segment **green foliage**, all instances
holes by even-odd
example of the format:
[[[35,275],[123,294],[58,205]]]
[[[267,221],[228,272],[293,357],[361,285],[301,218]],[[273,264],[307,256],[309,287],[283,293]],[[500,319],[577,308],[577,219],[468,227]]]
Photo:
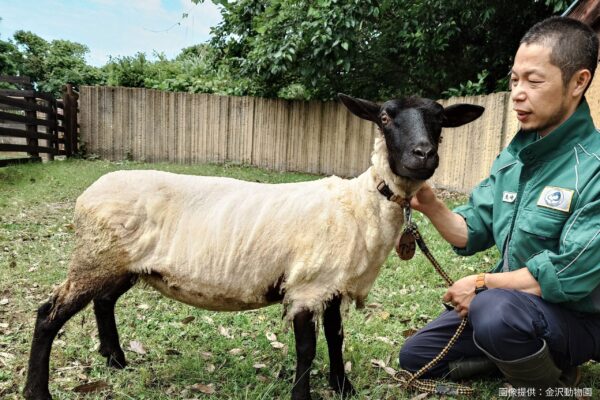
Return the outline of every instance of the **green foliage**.
[[[87,65],[85,57],[89,50],[85,45],[65,40],[54,40],[50,42],[31,32],[19,30],[13,35],[13,39],[6,42],[0,41],[0,60],[4,61],[0,66],[0,71],[13,75],[20,75],[29,76],[35,84],[38,90],[53,93],[59,97],[62,86],[66,83],[71,83],[75,85],[86,84],[95,84],[102,83],[103,79],[98,69]]]
[[[446,97],[469,96],[481,95],[486,93],[485,79],[489,76],[489,71],[484,70],[477,74],[477,80],[478,81],[474,82],[470,80],[465,83],[461,83],[458,88],[450,88],[441,94]]]
[[[495,82],[504,77],[509,68],[520,37],[535,22],[565,8],[565,1],[549,0],[542,2],[508,2],[501,0],[482,2],[475,0],[429,0],[417,2],[406,0],[269,0],[241,0],[234,2],[221,2],[223,20],[213,31],[212,46],[218,50],[220,65],[227,65],[233,75],[252,79],[255,92],[246,93],[272,97],[279,96],[305,98],[331,99],[340,91],[368,98],[378,99],[407,94],[438,96],[450,86],[446,93],[485,93],[496,89]],[[478,81],[469,80],[476,76]]]
[[[9,42],[0,41],[0,71],[30,76],[40,89],[57,92],[65,82],[90,85],[99,84],[152,88],[162,90],[302,99],[332,99],[340,92],[375,100],[411,94],[433,97],[480,94],[506,89],[505,79],[522,34],[534,23],[567,8],[570,1],[558,0],[523,2],[464,0],[297,0],[212,0],[221,8],[222,20],[212,31],[211,42],[185,48],[173,61],[158,53],[151,58],[142,53],[131,56],[111,58],[103,68],[92,68],[84,62],[87,46],[63,40],[49,42],[30,32],[18,31]],[[206,0],[192,0],[198,4]]]

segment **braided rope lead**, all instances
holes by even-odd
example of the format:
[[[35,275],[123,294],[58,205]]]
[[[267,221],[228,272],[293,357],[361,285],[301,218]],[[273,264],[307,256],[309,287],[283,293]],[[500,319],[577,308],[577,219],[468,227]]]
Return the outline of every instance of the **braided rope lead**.
[[[461,321],[456,331],[448,343],[437,356],[413,374],[405,370],[401,370],[394,375],[394,379],[400,382],[405,389],[412,387],[422,392],[443,395],[464,395],[469,396],[474,393],[473,389],[467,386],[451,383],[440,383],[433,380],[423,380],[417,379],[429,370],[446,356],[466,327],[467,319],[465,316]],[[413,235],[419,248],[432,264],[438,273],[446,282],[449,287],[454,283],[430,252],[418,230],[417,226],[409,218],[406,230]]]

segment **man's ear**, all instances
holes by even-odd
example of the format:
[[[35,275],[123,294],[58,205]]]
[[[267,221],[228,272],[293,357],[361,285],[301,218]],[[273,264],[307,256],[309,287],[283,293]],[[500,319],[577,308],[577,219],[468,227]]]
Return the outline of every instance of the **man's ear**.
[[[581,96],[585,91],[589,87],[591,79],[591,72],[587,69],[582,69],[575,72],[571,79],[572,95],[575,97]]]
[[[380,123],[379,117],[380,107],[378,104],[367,100],[356,98],[340,93],[339,92],[338,97],[347,108],[355,115],[363,119],[369,120],[379,125]]]
[[[468,104],[457,104],[444,108],[442,127],[458,127],[473,121],[481,116],[485,109],[484,107],[476,105]]]

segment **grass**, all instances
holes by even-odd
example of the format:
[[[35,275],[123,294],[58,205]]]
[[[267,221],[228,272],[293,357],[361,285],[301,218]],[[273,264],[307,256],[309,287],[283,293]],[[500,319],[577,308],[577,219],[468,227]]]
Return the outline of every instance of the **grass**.
[[[133,341],[141,343],[147,354],[125,350],[130,366],[120,371],[107,369],[104,358],[97,353],[98,340],[92,308],[88,307],[72,319],[59,334],[52,350],[50,389],[56,399],[76,399],[81,397],[73,388],[85,383],[103,381],[110,385],[109,390],[85,395],[87,399],[183,399],[205,398],[226,399],[288,399],[295,368],[294,339],[291,332],[284,332],[281,320],[281,307],[275,306],[254,311],[235,313],[217,313],[193,308],[163,297],[151,289],[139,285],[124,295],[117,305],[117,319],[124,350]],[[107,172],[122,169],[157,169],[190,174],[229,176],[241,179],[276,183],[318,179],[312,175],[274,172],[239,166],[192,166],[69,160],[50,163],[14,166],[0,169],[0,399],[18,399],[23,386],[35,312],[38,304],[46,300],[53,287],[64,279],[74,236],[71,226],[73,208],[76,197],[93,181]],[[358,392],[357,399],[411,399],[417,394],[404,392],[385,370],[372,364],[371,360],[381,360],[388,366],[398,369],[397,353],[405,339],[403,333],[420,327],[442,312],[440,299],[444,291],[443,283],[423,256],[419,252],[411,262],[400,261],[395,254],[390,255],[368,299],[365,310],[351,310],[345,321],[345,358],[351,365],[350,377]],[[457,257],[426,220],[417,214],[415,218],[433,253],[454,278],[488,269],[496,262],[497,254],[491,251],[467,258]],[[321,333],[318,343],[318,351],[311,374],[314,399],[335,399],[339,397],[329,390],[327,383],[328,360],[325,340]],[[499,381],[474,381],[478,399],[498,398]],[[597,364],[588,364],[584,369],[583,387],[600,388]],[[266,334],[275,334],[284,348],[274,349]],[[205,388],[208,384],[215,392],[211,395],[201,393]],[[465,199],[459,198],[447,201],[452,207]]]

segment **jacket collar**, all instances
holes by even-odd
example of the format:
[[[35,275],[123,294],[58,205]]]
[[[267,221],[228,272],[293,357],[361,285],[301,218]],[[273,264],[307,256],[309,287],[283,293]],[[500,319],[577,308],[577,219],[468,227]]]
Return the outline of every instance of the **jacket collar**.
[[[537,136],[534,132],[524,132],[520,129],[509,145],[507,150],[524,164],[530,164],[540,161],[545,161],[553,159],[560,154],[564,154],[565,150],[572,148],[579,142],[583,141],[585,137],[595,130],[594,124],[590,114],[590,110],[587,102],[584,97],[581,103],[572,115],[562,124],[543,138],[536,140]]]

